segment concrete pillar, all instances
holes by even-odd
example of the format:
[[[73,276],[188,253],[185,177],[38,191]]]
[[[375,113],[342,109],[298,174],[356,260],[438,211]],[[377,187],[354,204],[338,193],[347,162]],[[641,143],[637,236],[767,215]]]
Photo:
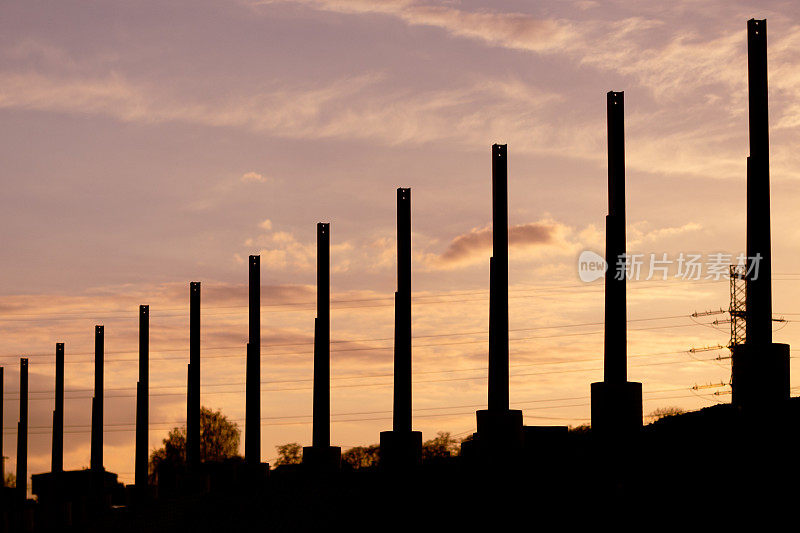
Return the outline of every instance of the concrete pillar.
[[[607,95],[608,145],[608,214],[606,218],[606,260],[608,267],[605,276],[605,311],[604,382],[591,383],[591,411],[592,429],[595,434],[616,437],[637,432],[642,426],[642,383],[627,381],[627,344],[626,331],[627,325],[625,267],[626,241],[625,232],[625,180],[624,93],[611,91]]]
[[[4,446],[3,432],[2,430],[4,422],[3,412],[4,406],[4,367],[0,367],[0,488],[5,487],[5,465]]]
[[[261,422],[260,409],[261,405],[260,386],[260,265],[260,256],[252,254],[249,258],[249,341],[247,351],[246,375],[245,461],[252,465],[260,464],[261,448]]]
[[[606,218],[606,260],[608,267],[605,278],[605,320],[604,381],[622,383],[627,381],[626,289],[625,271],[617,266],[622,262],[624,264],[626,249],[625,222],[625,149],[624,126],[624,92],[612,92],[607,93],[608,167],[608,214]]]
[[[149,305],[140,305],[139,310],[139,379],[137,386],[136,430],[135,447],[135,484],[141,495],[148,485],[149,435],[149,312]]]
[[[738,407],[750,410],[765,408],[770,409],[776,404],[788,399],[790,395],[790,345],[772,342],[771,269],[771,252],[768,109],[767,46],[766,20],[750,19],[747,24],[748,34],[748,70],[750,155],[747,160],[747,251],[749,271],[746,280],[746,332],[745,343],[734,347],[732,353],[732,403]]]
[[[757,277],[753,268],[746,281],[746,342],[753,344],[767,344],[772,342],[770,206],[767,63],[766,20],[749,20],[748,25],[748,76],[749,98],[749,133],[750,155],[748,159],[747,188],[747,254],[749,258],[760,256]]]
[[[493,251],[490,273],[490,296],[492,304],[490,316],[490,328],[493,350],[490,346],[489,364],[488,407],[490,411],[507,411],[509,407],[509,352],[508,319],[508,227],[507,146],[495,144],[492,148],[492,163]]]
[[[188,368],[187,385],[187,463],[190,468],[195,468],[200,462],[200,352],[201,343],[200,339],[201,301],[201,282],[190,282],[190,360]]]
[[[508,262],[508,154],[506,145],[493,144],[492,149],[492,174],[493,254],[490,259],[489,304],[489,334],[488,409],[476,411],[477,430],[472,441],[462,445],[462,452],[467,457],[475,457],[492,462],[506,462],[523,447],[523,426],[522,411],[509,409]],[[499,450],[503,450],[503,460],[499,459]]]
[[[55,366],[55,408],[53,414],[53,419],[51,471],[55,473],[63,471],[63,434],[64,412],[64,343],[56,343]]]
[[[94,396],[92,400],[91,445],[91,449],[90,466],[92,470],[101,471],[104,469],[103,462],[103,421],[104,391],[104,325],[95,325],[94,386]]]
[[[20,362],[19,417],[17,437],[17,453],[16,476],[17,498],[21,501],[27,500],[27,453],[28,431],[28,358],[21,358]]]
[[[313,426],[312,445],[317,448],[330,447],[330,224],[320,222],[317,226],[317,316],[315,322],[314,366],[313,405]]]
[[[398,278],[395,305],[395,334],[393,431],[398,432],[409,432],[412,427],[412,372],[411,363],[412,341],[411,318],[411,189],[399,188],[397,192],[397,265]]]
[[[411,316],[411,188],[397,188],[397,258],[398,262],[397,279],[397,289],[395,296],[394,364],[393,415],[393,430],[380,433],[380,456],[381,466],[398,469],[416,465],[421,462],[421,432],[412,430],[412,339]]]
[[[315,470],[336,470],[340,467],[341,448],[330,446],[330,223],[317,223],[317,316],[315,320],[312,425],[312,447],[304,447],[303,464]]]

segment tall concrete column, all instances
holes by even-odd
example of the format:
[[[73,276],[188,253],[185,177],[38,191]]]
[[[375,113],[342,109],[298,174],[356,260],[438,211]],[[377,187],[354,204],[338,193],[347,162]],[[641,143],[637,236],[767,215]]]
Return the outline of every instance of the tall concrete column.
[[[488,404],[489,411],[507,411],[509,407],[509,348],[508,319],[508,227],[507,146],[495,144],[492,148],[492,171],[493,255],[490,262],[490,331],[491,343],[489,355]]]
[[[609,91],[607,96],[608,152],[608,214],[606,218],[606,261],[608,266],[605,276],[604,382],[591,383],[591,416],[593,433],[606,436],[619,436],[635,432],[642,427],[642,383],[627,381],[627,337],[626,285],[625,186],[624,92]]]
[[[0,488],[5,487],[5,465],[4,446],[3,431],[0,429]],[[3,428],[4,419],[3,415],[4,403],[4,367],[0,367],[0,428]]]
[[[330,223],[317,223],[317,315],[315,322],[313,369],[312,442],[312,446],[304,448],[303,463],[316,470],[335,470],[339,468],[341,459],[340,448],[330,446]]]
[[[750,155],[747,159],[747,242],[748,272],[746,278],[746,328],[745,343],[733,347],[732,355],[732,404],[744,409],[765,408],[771,409],[774,404],[788,399],[790,394],[789,378],[790,358],[789,344],[772,343],[771,266],[771,252],[768,109],[767,34],[766,20],[750,19],[747,24],[748,54],[749,128]]]
[[[55,473],[63,471],[63,435],[64,413],[64,343],[56,343],[55,366],[55,408],[53,414],[53,421],[52,444],[51,471]]]
[[[317,226],[317,316],[315,322],[314,366],[313,404],[313,423],[312,446],[319,448],[330,447],[330,234],[330,224],[320,222]]]
[[[140,305],[139,310],[139,379],[137,385],[136,434],[135,443],[135,484],[140,494],[144,492],[148,485],[149,431],[149,305]]]
[[[393,430],[397,432],[412,431],[412,375],[411,360],[412,342],[411,319],[411,189],[398,188],[397,193],[397,287],[395,306],[395,333]]]
[[[25,501],[27,497],[27,454],[28,432],[28,358],[21,358],[20,363],[19,411],[19,418],[17,436],[17,459],[16,470],[17,496],[19,500]]]
[[[605,282],[604,382],[623,383],[627,381],[626,286],[626,274],[624,266],[626,252],[625,175],[624,100],[624,92],[611,92],[607,94],[608,171],[608,214],[606,218],[606,261],[608,265]]]
[[[495,461],[501,449],[513,454],[521,449],[523,442],[523,428],[522,411],[509,409],[509,358],[508,277],[508,160],[507,145],[493,144],[492,149],[492,214],[493,254],[490,260],[489,301],[488,400],[488,409],[476,411],[477,429],[473,441],[462,445],[462,451],[467,456],[476,455],[484,460]]]
[[[753,267],[746,281],[746,342],[753,344],[768,344],[772,341],[771,269],[770,198],[767,63],[766,20],[749,20],[748,25],[748,77],[749,99],[749,137],[750,155],[747,162],[747,258],[758,258],[757,272]]]
[[[249,341],[247,349],[246,378],[245,461],[252,465],[260,464],[261,450],[261,420],[260,409],[261,405],[260,382],[260,338],[261,334],[260,325],[260,256],[252,254],[249,258]]]
[[[94,396],[92,400],[91,443],[91,450],[90,465],[92,470],[99,471],[104,470],[103,461],[103,432],[104,380],[104,325],[95,325],[94,384]]]
[[[411,306],[411,188],[397,188],[397,289],[395,296],[393,419],[393,430],[380,433],[380,459],[382,467],[401,468],[417,465],[421,462],[421,432],[412,430],[412,341]]]
[[[188,370],[187,397],[187,463],[192,469],[200,463],[200,348],[200,328],[201,282],[190,282],[190,360]]]

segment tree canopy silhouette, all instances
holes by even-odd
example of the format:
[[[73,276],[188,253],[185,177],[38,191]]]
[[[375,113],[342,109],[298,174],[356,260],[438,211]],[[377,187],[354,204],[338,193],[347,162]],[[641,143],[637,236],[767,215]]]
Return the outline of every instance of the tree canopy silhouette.
[[[379,459],[380,447],[377,443],[366,446],[358,446],[350,448],[342,454],[342,461],[343,465],[347,465],[354,470],[371,467],[377,464]]]
[[[427,462],[444,460],[458,455],[460,451],[460,446],[463,440],[469,440],[471,436],[461,440],[454,437],[448,432],[438,432],[435,438],[425,441],[422,446],[422,461]],[[342,453],[342,463],[344,467],[353,470],[369,468],[376,466],[380,459],[380,446],[376,444],[362,446],[356,446],[348,449]],[[302,447],[297,441],[276,446],[277,457],[273,464],[277,466],[300,464],[302,460]]]
[[[435,438],[425,441],[422,446],[422,461],[426,462],[445,459],[459,454],[460,450],[460,445],[462,441],[454,437],[448,432],[441,432],[440,430]]]
[[[214,411],[206,407],[201,407],[200,414],[200,460],[204,462],[215,462],[238,457],[241,432],[236,423],[231,421],[218,410]],[[154,473],[161,465],[177,466],[186,464],[186,425],[178,427],[174,427],[163,441],[163,446],[152,453],[150,459],[150,473]]]
[[[302,447],[298,442],[293,442],[282,445],[276,446],[278,456],[274,463],[275,466],[298,464],[302,463]]]

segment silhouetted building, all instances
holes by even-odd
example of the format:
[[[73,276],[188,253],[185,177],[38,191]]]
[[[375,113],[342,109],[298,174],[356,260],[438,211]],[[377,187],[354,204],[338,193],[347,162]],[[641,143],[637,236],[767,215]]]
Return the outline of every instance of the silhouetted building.
[[[394,363],[393,416],[393,430],[380,433],[380,459],[382,467],[393,468],[403,468],[421,464],[422,432],[412,430],[412,338],[411,313],[411,188],[397,188],[397,242],[398,280],[395,295]]]
[[[609,212],[606,218],[606,248],[605,301],[604,382],[591,383],[591,416],[592,430],[595,434],[618,435],[636,431],[642,427],[642,384],[627,380],[626,246],[625,227],[625,169],[624,126],[624,93],[609,91],[607,95],[608,141],[608,198]]]
[[[748,267],[746,277],[746,328],[745,343],[732,348],[732,401],[734,405],[747,409],[773,406],[790,397],[790,345],[772,342],[771,261],[768,109],[767,55],[767,37],[766,20],[750,19],[748,23],[748,66],[750,155],[747,160],[747,245]]]
[[[330,223],[317,223],[317,315],[315,322],[314,351],[312,429],[312,446],[303,448],[303,464],[307,469],[315,471],[334,471],[340,469],[341,459],[341,447],[330,446]]]

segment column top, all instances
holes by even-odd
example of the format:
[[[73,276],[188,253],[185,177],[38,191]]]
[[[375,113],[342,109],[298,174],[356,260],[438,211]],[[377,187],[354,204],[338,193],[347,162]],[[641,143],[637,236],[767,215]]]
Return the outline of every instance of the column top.
[[[767,28],[766,27],[766,19],[750,19],[747,24],[748,30],[748,40],[765,40]]]

